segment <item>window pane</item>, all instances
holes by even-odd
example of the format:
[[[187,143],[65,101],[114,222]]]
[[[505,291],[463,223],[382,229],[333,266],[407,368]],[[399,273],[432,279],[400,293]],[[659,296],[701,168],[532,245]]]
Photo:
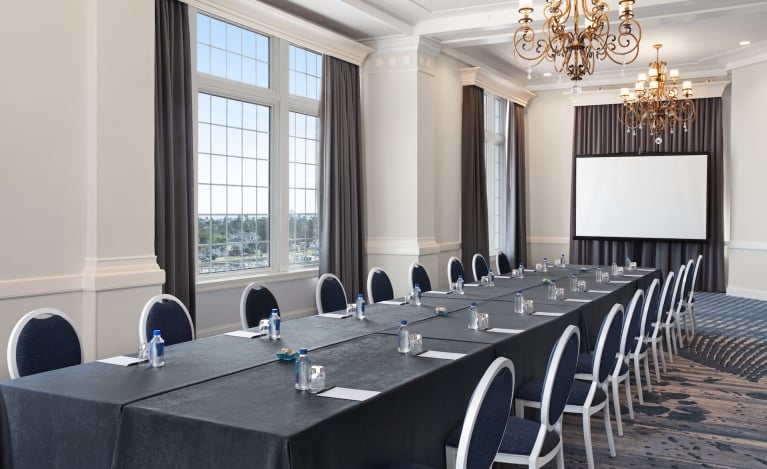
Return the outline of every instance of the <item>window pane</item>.
[[[316,53],[290,44],[289,49],[289,94],[316,100],[318,99],[318,85],[321,76],[317,66],[322,63],[322,56]]]
[[[318,117],[292,112],[289,117],[290,124],[290,139],[292,150],[290,154],[289,199],[290,211],[289,228],[289,264],[316,265],[319,259],[319,241],[317,225],[316,186],[317,169],[315,152],[317,147],[316,128],[318,124]]]

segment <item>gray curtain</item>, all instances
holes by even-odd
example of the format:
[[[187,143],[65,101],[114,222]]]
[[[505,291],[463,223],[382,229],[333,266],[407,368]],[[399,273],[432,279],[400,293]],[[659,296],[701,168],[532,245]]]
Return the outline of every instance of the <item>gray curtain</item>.
[[[606,264],[629,257],[642,265],[654,266],[663,270],[664,274],[671,270],[678,270],[679,266],[699,254],[703,254],[703,261],[699,275],[699,288],[706,291],[724,292],[724,238],[723,139],[722,98],[695,99],[697,119],[689,127],[689,131],[685,133],[680,123],[674,130],[673,134],[667,129],[660,145],[655,144],[652,137],[646,132],[627,133],[618,118],[622,104],[575,107],[573,158],[578,155],[625,153],[683,153],[705,152],[710,153],[709,166],[709,229],[706,242],[676,242],[571,240],[571,258],[573,262],[592,264]],[[571,233],[574,233],[574,191],[571,198]],[[637,181],[638,185],[650,186],[651,181]],[[573,163],[573,192],[575,175]]]
[[[356,293],[364,293],[366,271],[365,260],[365,215],[364,172],[362,155],[361,128],[360,80],[358,66],[326,55],[323,58],[323,72],[322,89],[319,106],[320,130],[320,171],[319,194],[320,256],[319,274],[332,273],[339,277],[348,295],[356,297]]]
[[[461,219],[462,263],[466,271],[471,271],[471,261],[474,254],[481,253],[487,260],[489,250],[487,200],[484,147],[485,142],[484,133],[484,94],[483,89],[473,86],[463,86],[461,150]]]
[[[192,91],[191,84],[191,53],[187,5],[175,0],[155,0],[156,41],[155,76],[155,247],[159,266],[165,271],[166,280],[162,292],[176,296],[188,307],[191,317],[195,321],[195,292],[194,187]]]
[[[525,172],[525,142],[524,107],[518,104],[509,102],[507,141],[506,178],[508,182],[506,186],[506,238],[503,248],[513,268],[521,262],[528,264],[526,239],[527,235],[526,224],[526,195]]]

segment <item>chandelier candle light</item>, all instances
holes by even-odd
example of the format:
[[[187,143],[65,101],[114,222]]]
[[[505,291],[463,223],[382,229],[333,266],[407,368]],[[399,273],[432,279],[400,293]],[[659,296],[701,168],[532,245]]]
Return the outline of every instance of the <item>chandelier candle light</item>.
[[[578,84],[585,74],[593,74],[596,61],[608,58],[615,63],[625,65],[633,62],[638,57],[638,48],[641,37],[641,27],[634,18],[633,7],[635,0],[619,0],[620,10],[617,31],[612,32],[608,16],[610,8],[606,2],[595,0],[547,0],[543,10],[544,21],[540,37],[536,37],[536,31],[531,27],[533,8],[532,0],[519,0],[520,25],[514,32],[514,53],[516,57],[531,62],[536,65],[545,59],[553,63],[555,72],[564,72],[574,81],[573,92],[579,92],[580,88]],[[528,78],[533,70],[528,66]],[[567,26],[572,17],[572,27]]]
[[[681,123],[685,132],[695,118],[695,107],[692,101],[692,85],[690,80],[682,82],[681,93],[677,85],[679,78],[679,71],[675,69],[667,70],[667,63],[659,60],[659,51],[663,44],[655,44],[656,54],[656,61],[649,64],[648,74],[640,73],[633,92],[626,88],[621,88],[621,97],[623,102],[622,111],[619,116],[622,124],[626,127],[627,131],[636,134],[636,130],[647,129],[655,139],[655,143],[659,145],[663,141],[661,135],[667,128],[672,135],[677,124]]]

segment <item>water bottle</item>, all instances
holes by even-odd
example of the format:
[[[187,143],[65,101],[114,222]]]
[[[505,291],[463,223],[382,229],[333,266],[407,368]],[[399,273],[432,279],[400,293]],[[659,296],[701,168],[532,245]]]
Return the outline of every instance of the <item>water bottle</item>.
[[[595,279],[597,283],[601,283],[602,281],[602,270],[600,266],[597,266],[596,269],[596,279]]]
[[[523,312],[523,304],[524,300],[523,298],[522,291],[521,290],[517,290],[515,297],[514,309],[516,314],[517,313],[522,314]]]
[[[613,276],[617,276],[618,272],[617,262],[613,262],[611,268],[611,275]]]
[[[397,335],[397,348],[398,352],[403,353],[408,353],[410,349],[409,344],[409,333],[407,325],[407,320],[401,320]]]
[[[311,361],[307,354],[307,348],[299,348],[299,356],[296,360],[295,367],[295,386],[296,390],[308,390],[309,388],[311,368]]]
[[[365,307],[365,303],[364,298],[362,293],[358,293],[356,300],[356,318],[360,320],[361,320],[365,319],[365,315],[364,313]]]
[[[280,330],[281,320],[277,309],[273,308],[270,315],[269,320],[269,326],[268,335],[269,339],[274,340],[280,339]]]
[[[630,270],[631,266],[631,260],[629,256],[626,256],[625,261],[625,266],[624,268],[627,273]]]
[[[519,263],[519,274],[518,278],[523,279],[524,279],[524,267],[523,263]]]
[[[467,314],[467,318],[468,328],[474,330],[478,329],[478,310],[475,302],[471,302]]]
[[[421,301],[422,296],[420,286],[417,282],[416,284],[415,282],[413,290],[413,294],[414,302],[416,306],[421,306],[422,302]]]
[[[560,263],[561,267],[565,268],[566,266],[565,258],[565,254],[563,253],[560,258]]]
[[[494,286],[494,274],[492,268],[489,268],[488,271],[488,282],[489,286]]]
[[[544,257],[543,260],[543,272],[546,273],[548,272],[548,261],[547,257]]]
[[[576,273],[572,273],[570,281],[570,291],[574,292],[578,291],[578,279]]]
[[[456,288],[458,293],[462,295],[464,294],[464,282],[463,275],[459,275],[456,284]]]
[[[150,342],[149,349],[149,360],[151,367],[157,368],[164,366],[165,362],[164,357],[164,341],[160,334],[160,330],[153,330],[153,337]]]

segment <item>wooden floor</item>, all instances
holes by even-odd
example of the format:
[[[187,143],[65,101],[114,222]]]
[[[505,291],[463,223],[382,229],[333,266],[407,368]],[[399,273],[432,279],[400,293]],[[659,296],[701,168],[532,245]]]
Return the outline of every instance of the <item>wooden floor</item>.
[[[623,409],[624,437],[618,437],[613,414],[612,423],[617,455],[614,459],[610,456],[601,412],[591,418],[595,465],[599,468],[645,468],[649,467],[670,468],[767,468],[767,380],[763,379],[756,383],[682,358],[676,358],[658,385],[653,382],[653,391],[644,393],[645,405],[638,406],[634,387],[635,420],[629,421],[625,404],[625,393],[621,387]],[[587,467],[584,446],[581,416],[566,415],[564,420],[565,460],[567,469]],[[545,467],[557,467],[552,461]]]

